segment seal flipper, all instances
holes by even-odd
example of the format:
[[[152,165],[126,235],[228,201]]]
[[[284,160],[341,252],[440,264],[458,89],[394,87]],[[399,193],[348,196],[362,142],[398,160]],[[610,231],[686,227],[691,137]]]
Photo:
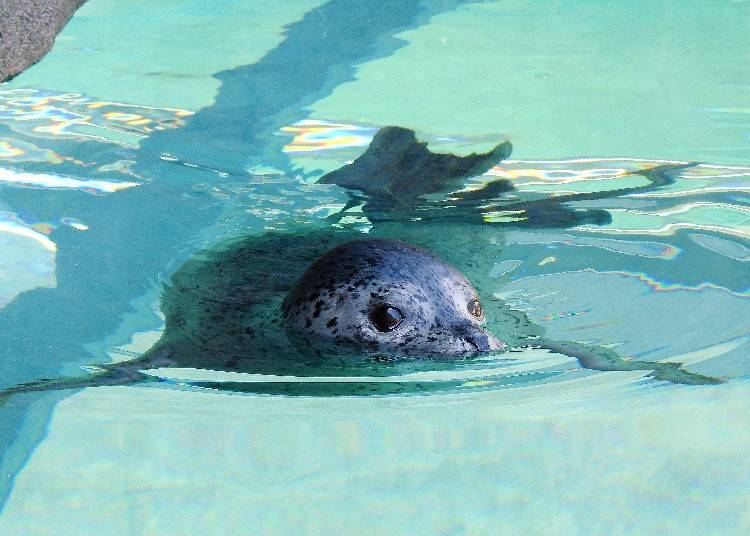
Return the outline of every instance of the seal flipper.
[[[593,192],[576,193],[558,196],[543,201],[553,201],[557,203],[563,203],[577,201],[600,200],[618,196],[645,192],[661,187],[673,184],[674,182],[673,173],[691,168],[699,165],[698,161],[689,163],[680,164],[672,163],[664,164],[641,170],[634,171],[620,176],[638,175],[648,179],[650,184],[639,186]]]
[[[389,125],[379,130],[364,153],[352,163],[323,176],[318,182],[326,184],[335,184],[348,189],[358,190],[383,203],[391,204],[395,207],[413,205],[420,195],[445,191],[455,188],[462,179],[481,175],[511,154],[512,146],[510,142],[502,142],[488,152],[463,156],[434,153],[429,150],[426,143],[417,141],[414,130]]]
[[[517,211],[522,213],[514,224],[521,227],[543,228],[570,227],[583,224],[598,225],[605,225],[611,223],[611,214],[605,209],[573,209],[564,204],[579,201],[596,201],[631,194],[647,192],[674,183],[673,175],[677,172],[697,166],[697,162],[682,164],[669,163],[642,170],[634,171],[626,175],[638,175],[644,177],[650,182],[646,185],[593,192],[586,192],[563,195],[528,201],[521,201],[496,207],[486,206],[490,210]]]
[[[514,190],[510,180],[494,180],[475,190],[462,190],[464,179],[481,175],[510,155],[512,148],[510,142],[502,142],[489,152],[461,157],[449,154],[436,154],[428,150],[425,143],[417,141],[413,130],[389,125],[379,130],[364,153],[352,163],[321,177],[319,183],[334,184],[363,193],[359,195],[352,192],[350,201],[344,209],[330,218],[334,222],[341,219],[349,208],[360,205],[371,221],[421,220],[455,220],[474,223],[505,223],[518,227],[545,228],[566,228],[584,224],[605,225],[611,222],[611,215],[608,210],[598,208],[578,209],[567,207],[566,203],[581,201],[593,201],[653,190],[674,183],[673,173],[698,165],[698,163],[669,163],[629,173],[647,178],[649,183],[645,185],[593,192],[586,192],[514,201],[501,194]],[[451,194],[444,200],[424,200],[421,196],[437,193]]]
[[[450,214],[438,212],[434,213],[436,218],[461,217],[466,221],[490,223],[494,224],[505,222],[516,227],[533,228],[566,228],[581,225],[605,225],[612,222],[611,214],[608,210],[596,208],[572,208],[565,204],[582,201],[597,201],[631,194],[647,192],[674,183],[674,173],[700,164],[694,162],[682,164],[670,163],[628,173],[621,176],[639,175],[648,179],[649,183],[639,186],[592,192],[584,192],[510,202],[506,199],[501,199],[496,193],[502,193],[502,187],[491,187],[496,183],[488,183],[483,189],[471,192],[468,201],[454,193],[449,200],[439,204],[451,206]],[[431,217],[430,213],[419,213],[422,220]]]
[[[154,348],[143,356],[133,360],[103,365],[96,365],[94,372],[87,376],[53,379],[42,379],[22,384],[0,391],[0,407],[12,396],[18,394],[49,391],[76,390],[90,387],[121,386],[151,382],[162,381],[158,378],[144,373],[143,370],[165,367],[175,366],[172,356],[173,352],[166,346]]]
[[[149,367],[141,362],[136,366],[136,362],[126,362],[121,364],[98,367],[97,371],[88,376],[54,379],[42,379],[22,384],[0,391],[0,407],[12,396],[18,394],[49,391],[76,390],[91,387],[116,386],[130,385],[159,380],[140,371]]]
[[[594,348],[578,343],[564,341],[560,342],[548,341],[542,344],[542,348],[577,359],[580,365],[586,369],[602,371],[631,371],[636,370],[651,371],[649,376],[655,379],[677,384],[698,385],[707,385],[723,383],[722,379],[690,372],[684,369],[680,363],[631,360],[624,359],[614,351],[600,347]]]

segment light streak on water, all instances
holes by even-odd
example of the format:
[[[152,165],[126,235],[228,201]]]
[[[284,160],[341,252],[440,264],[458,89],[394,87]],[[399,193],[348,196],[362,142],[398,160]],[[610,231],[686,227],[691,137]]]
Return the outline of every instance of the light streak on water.
[[[92,193],[112,193],[139,185],[141,183],[120,181],[89,180],[48,173],[36,173],[0,167],[0,184],[50,189],[71,189],[84,191]]]

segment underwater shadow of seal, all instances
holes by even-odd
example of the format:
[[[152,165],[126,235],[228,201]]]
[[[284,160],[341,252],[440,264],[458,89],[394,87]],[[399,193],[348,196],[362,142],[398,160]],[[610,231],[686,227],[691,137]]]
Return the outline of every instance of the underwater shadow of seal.
[[[33,382],[3,391],[5,397],[15,393],[137,383],[159,380],[141,371],[165,367],[189,368],[274,375],[319,376],[323,374],[353,376],[393,375],[395,367],[408,372],[450,365],[417,358],[391,364],[365,351],[325,355],[317,351],[306,351],[286,332],[281,304],[305,269],[326,251],[363,236],[361,232],[339,224],[342,215],[358,205],[373,225],[367,237],[397,239],[425,248],[462,270],[480,274],[488,273],[502,236],[502,226],[484,224],[482,235],[476,233],[478,223],[484,222],[483,211],[499,208],[524,212],[526,219],[511,225],[561,227],[609,220],[606,210],[572,210],[564,204],[573,201],[599,199],[652,189],[671,183],[670,174],[693,164],[658,166],[638,173],[650,180],[648,185],[604,192],[586,193],[523,201],[502,196],[514,188],[506,181],[495,181],[473,191],[461,191],[467,178],[484,173],[511,153],[510,142],[501,143],[489,152],[461,157],[430,152],[411,130],[398,127],[381,128],[364,154],[352,163],[321,178],[320,183],[338,184],[352,191],[350,203],[321,228],[274,232],[229,241],[194,256],[173,275],[170,285],[165,286],[161,306],[167,320],[162,338],[141,358],[101,367],[89,377]],[[655,379],[684,384],[714,384],[723,380],[689,372],[678,363],[626,360],[612,350],[574,342],[545,340],[541,329],[519,311],[512,310],[499,300],[491,300],[491,290],[480,276],[473,281],[480,296],[493,305],[485,308],[495,335],[512,347],[542,347],[577,359],[582,367],[602,371],[647,371]],[[195,385],[240,391],[248,390],[243,384],[191,382]],[[436,202],[425,201],[422,194],[442,194]]]

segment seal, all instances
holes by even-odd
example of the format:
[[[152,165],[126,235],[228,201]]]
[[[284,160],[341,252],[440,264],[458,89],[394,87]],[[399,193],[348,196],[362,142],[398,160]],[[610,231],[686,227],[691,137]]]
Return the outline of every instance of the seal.
[[[481,298],[493,295],[489,281],[476,277],[476,290],[459,269],[487,275],[503,238],[495,214],[513,214],[504,224],[523,227],[562,227],[609,222],[612,216],[603,209],[567,206],[572,202],[597,200],[645,191],[671,184],[673,172],[696,164],[667,164],[635,172],[648,180],[648,184],[614,190],[524,198],[508,181],[498,180],[467,190],[464,179],[481,174],[511,153],[510,143],[505,141],[486,153],[463,156],[433,153],[408,129],[386,126],[376,134],[367,150],[355,161],[320,178],[318,182],[338,185],[349,190],[350,202],[321,227],[310,225],[227,241],[201,252],[183,264],[164,287],[161,303],[166,322],[161,338],[145,354],[117,364],[97,365],[96,372],[85,377],[35,381],[0,392],[0,402],[16,393],[138,383],[157,380],[143,371],[172,367],[251,373],[275,376],[366,376],[391,375],[398,363],[419,366],[448,366],[449,359],[482,352],[529,347],[543,348],[575,358],[583,368],[604,371],[645,370],[655,379],[686,384],[713,384],[723,380],[686,371],[679,363],[624,359],[611,349],[570,341],[552,341],[544,338],[544,331],[524,314],[494,299],[490,308],[483,308]],[[341,222],[352,213],[365,216],[372,226],[365,241],[360,231]],[[243,391],[248,384],[228,382],[206,384],[190,382],[197,386]],[[315,383],[306,382],[306,395]],[[331,393],[328,383],[321,392]]]
[[[392,355],[414,355],[450,357],[460,354],[506,349],[507,345],[485,329],[482,324],[485,319],[479,295],[463,274],[426,250],[397,240],[372,239],[347,242],[324,254],[304,273],[283,302],[283,314],[289,325],[305,335],[313,344],[318,340],[377,351],[385,351]]]

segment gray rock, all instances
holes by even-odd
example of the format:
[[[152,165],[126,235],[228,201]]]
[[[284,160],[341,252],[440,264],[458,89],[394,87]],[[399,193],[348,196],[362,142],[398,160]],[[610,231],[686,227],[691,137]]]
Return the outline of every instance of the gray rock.
[[[38,61],[52,48],[55,38],[75,12],[86,0],[0,0],[0,82],[8,81]]]

